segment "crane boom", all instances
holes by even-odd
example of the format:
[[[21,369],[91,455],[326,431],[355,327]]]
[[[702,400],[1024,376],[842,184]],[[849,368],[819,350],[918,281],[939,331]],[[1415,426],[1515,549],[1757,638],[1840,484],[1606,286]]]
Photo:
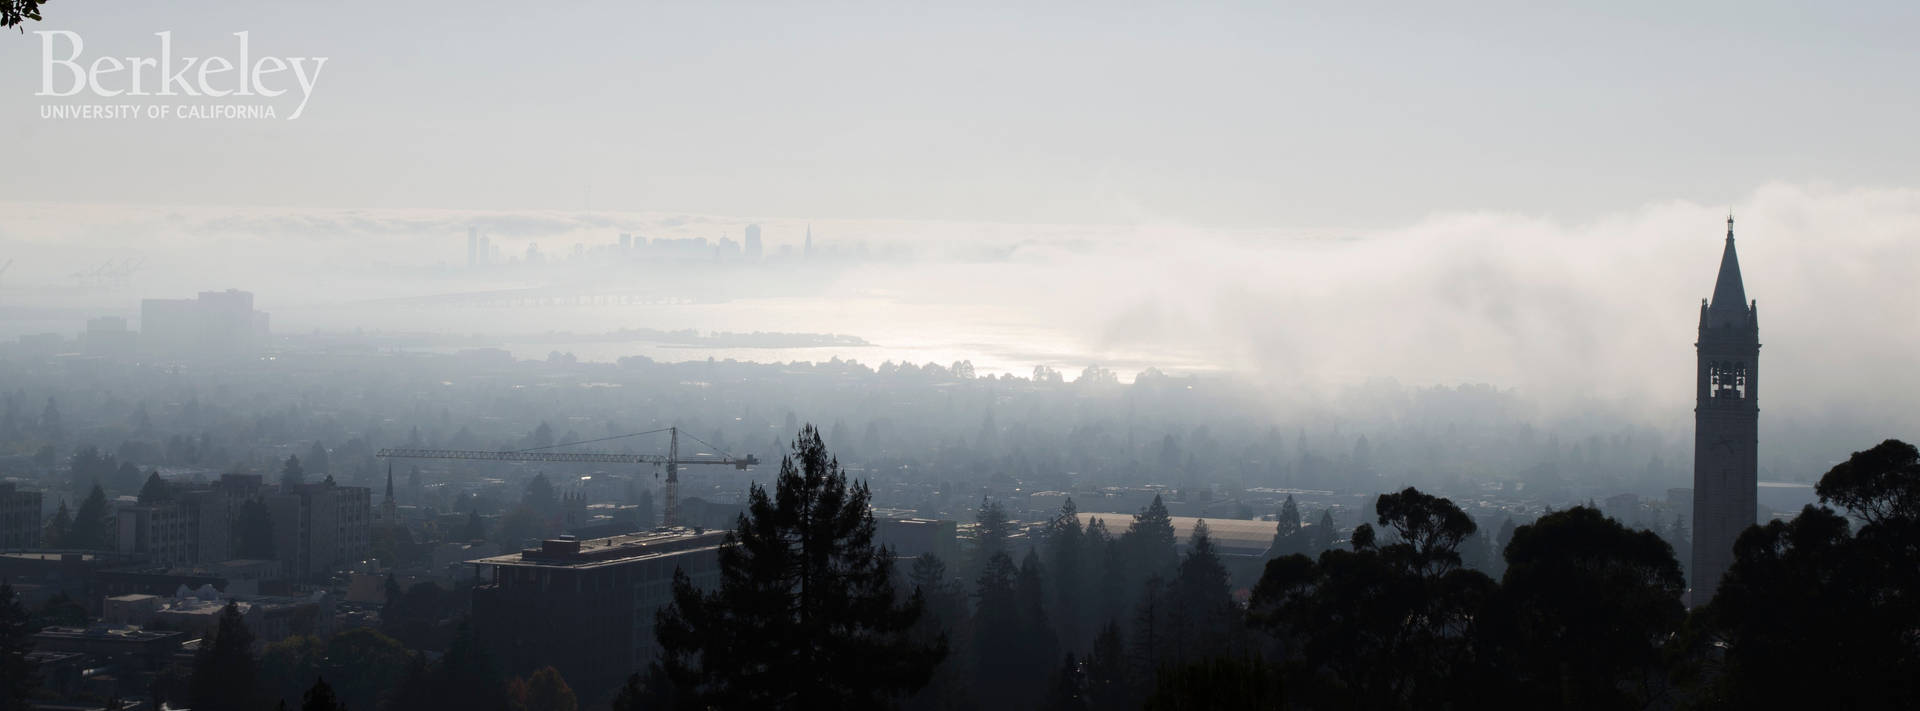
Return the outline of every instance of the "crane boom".
[[[627,454],[603,452],[562,452],[531,450],[508,451],[456,450],[416,448],[382,448],[375,453],[375,457],[393,459],[397,458],[511,462],[538,462],[666,465],[667,477],[665,488],[664,519],[667,526],[678,526],[678,467],[684,465],[731,465],[740,470],[759,464],[756,456],[735,457],[723,454],[685,459],[679,457],[677,428],[670,428],[669,454]]]
[[[727,464],[743,469],[759,463],[756,457],[737,458],[722,456],[687,459],[671,459],[668,455],[648,454],[629,454],[598,452],[545,452],[423,449],[413,448],[387,448],[376,451],[375,456],[381,458],[463,460],[513,462],[545,462],[631,464],[666,464],[670,462],[679,465],[704,464]]]

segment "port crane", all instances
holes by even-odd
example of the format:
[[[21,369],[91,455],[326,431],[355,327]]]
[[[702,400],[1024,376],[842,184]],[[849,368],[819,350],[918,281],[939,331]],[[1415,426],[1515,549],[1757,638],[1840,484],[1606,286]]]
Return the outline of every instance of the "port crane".
[[[512,462],[601,463],[608,464],[647,464],[664,465],[666,472],[664,522],[667,526],[679,525],[678,498],[678,468],[684,465],[730,465],[741,471],[760,463],[754,455],[736,457],[723,453],[699,452],[688,458],[681,458],[678,443],[679,434],[677,426],[649,431],[620,435],[579,442],[509,451],[455,450],[411,448],[385,448],[377,451],[374,456],[390,460],[395,459],[425,459]],[[550,451],[558,448],[631,437],[662,433],[669,433],[668,454],[629,454],[583,451]],[[689,435],[692,439],[715,450],[720,449]]]

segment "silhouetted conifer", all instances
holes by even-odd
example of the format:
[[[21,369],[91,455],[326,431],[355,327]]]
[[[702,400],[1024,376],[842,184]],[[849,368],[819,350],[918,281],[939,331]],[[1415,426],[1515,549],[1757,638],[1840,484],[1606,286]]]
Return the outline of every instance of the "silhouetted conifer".
[[[917,591],[902,604],[895,597],[890,552],[873,544],[874,525],[865,484],[851,483],[813,426],[802,428],[790,456],[783,458],[774,494],[755,484],[751,489],[748,510],[719,552],[721,580],[718,590],[703,593],[682,573],[675,573],[674,602],[657,615],[656,634],[663,650],[661,665],[681,706],[784,708],[863,708],[885,705],[923,686],[946,651],[944,644],[925,645],[911,634],[925,604]]]
[[[221,611],[213,638],[204,641],[197,655],[191,684],[192,708],[210,711],[252,711],[264,705],[256,661],[251,651],[254,636],[248,628],[236,603],[230,601]]]

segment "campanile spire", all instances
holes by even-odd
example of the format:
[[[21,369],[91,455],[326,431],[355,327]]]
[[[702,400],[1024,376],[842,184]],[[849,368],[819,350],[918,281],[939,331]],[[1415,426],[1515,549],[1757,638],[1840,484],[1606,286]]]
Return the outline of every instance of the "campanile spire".
[[[1732,562],[1734,540],[1757,519],[1757,359],[1760,346],[1757,333],[1757,303],[1747,301],[1735,246],[1731,213],[1723,254],[1711,299],[1702,303],[1696,353],[1696,430],[1694,462],[1692,604],[1698,606],[1710,601],[1722,577]]]

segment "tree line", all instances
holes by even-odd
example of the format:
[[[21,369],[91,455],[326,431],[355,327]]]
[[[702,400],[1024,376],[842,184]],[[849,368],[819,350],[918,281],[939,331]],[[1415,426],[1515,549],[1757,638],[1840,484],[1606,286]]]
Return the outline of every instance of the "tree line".
[[[1274,556],[1245,600],[1238,600],[1202,521],[1180,554],[1164,506],[1149,504],[1116,536],[1098,522],[1082,528],[1070,502],[1024,550],[1013,551],[1002,512],[982,506],[975,554],[957,574],[935,555],[921,556],[900,576],[885,551],[874,546],[865,485],[848,481],[811,427],[804,429],[772,495],[760,488],[722,555],[723,583],[709,592],[678,579],[674,603],[658,615],[663,661],[632,677],[614,708],[1151,708],[1726,708],[1816,704],[1856,708],[1912,708],[1920,693],[1920,451],[1892,439],[1831,469],[1816,488],[1821,500],[1794,519],[1752,527],[1738,540],[1735,562],[1710,603],[1687,609],[1685,579],[1673,546],[1655,531],[1630,528],[1586,505],[1554,512],[1504,534],[1499,578],[1466,566],[1460,553],[1478,527],[1454,502],[1410,488],[1378,497],[1375,522],[1359,525],[1341,547]]]

